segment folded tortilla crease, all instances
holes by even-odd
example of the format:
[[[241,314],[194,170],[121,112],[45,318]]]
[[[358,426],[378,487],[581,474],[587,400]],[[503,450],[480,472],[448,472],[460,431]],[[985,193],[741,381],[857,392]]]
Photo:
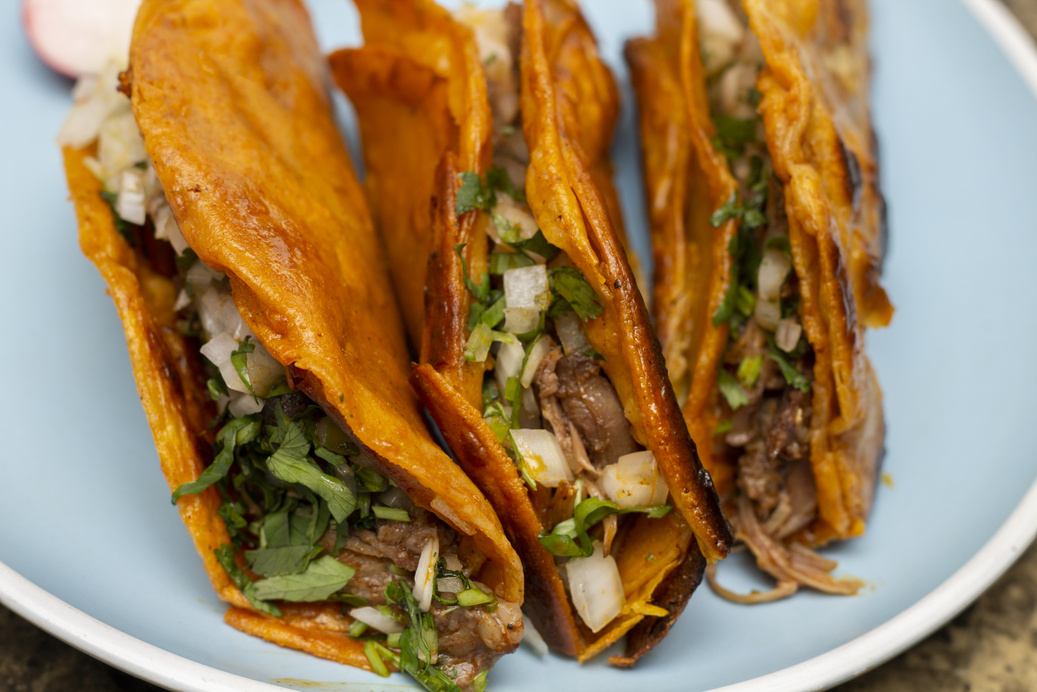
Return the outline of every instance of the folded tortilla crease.
[[[358,3],[365,39],[364,47],[334,52],[330,58],[335,79],[357,109],[369,177],[366,187],[379,229],[385,235],[391,262],[412,273],[427,266],[423,293],[416,281],[396,282],[402,304],[422,307],[421,363],[410,379],[461,465],[498,510],[506,533],[524,562],[526,579],[525,611],[552,648],[586,661],[629,631],[625,665],[631,665],[665,633],[700,580],[705,562],[693,541],[692,524],[709,559],[724,556],[731,539],[707,474],[701,468],[666,378],[663,362],[624,251],[620,213],[608,152],[618,111],[618,93],[609,71],[599,59],[594,38],[575,5],[567,2],[529,3],[524,11],[522,107],[526,143],[539,159],[529,169],[526,195],[546,239],[567,251],[605,305],[605,313],[586,325],[592,346],[607,359],[605,368],[616,386],[636,439],[660,457],[682,515],[661,522],[631,521],[634,538],[623,543],[629,559],[622,571],[624,586],[640,585],[628,593],[628,608],[606,628],[594,635],[575,616],[553,556],[536,540],[545,528],[510,457],[482,417],[482,383],[487,364],[464,360],[472,295],[465,286],[465,270],[475,278],[487,270],[489,214],[479,208],[457,216],[456,201],[462,172],[485,176],[492,163],[493,124],[488,103],[487,82],[471,30],[429,0],[362,0]],[[420,71],[452,97],[446,110],[438,100],[420,99],[400,81],[379,76]],[[409,121],[439,146],[404,149],[411,136],[393,130]],[[556,180],[544,167],[561,165],[560,145],[574,156]],[[504,13],[515,24],[523,23],[522,9],[512,4]],[[667,609],[653,608],[658,595],[670,592]],[[569,250],[574,243],[593,248],[592,257]],[[660,557],[646,570],[652,549]],[[564,212],[568,223],[549,220]],[[550,114],[557,106],[562,122]]]
[[[861,534],[872,503],[884,438],[881,391],[863,348],[863,328],[887,325],[894,311],[878,281],[886,242],[885,215],[867,101],[867,15],[864,1],[832,3],[744,0],[751,30],[759,39],[766,63],[756,84],[768,151],[784,192],[792,260],[801,295],[799,315],[815,357],[811,387],[810,460],[817,491],[818,517],[794,539],[812,546]],[[728,325],[712,323],[732,278],[732,259],[728,250],[740,222],[734,217],[713,228],[709,218],[739,190],[725,157],[711,143],[717,131],[711,117],[693,0],[656,0],[656,36],[628,41],[626,52],[639,104],[646,190],[656,267],[654,311],[667,363],[693,437],[723,497],[734,492],[735,466],[715,432],[721,420],[717,377],[728,339]]]
[[[403,328],[379,242],[345,148],[336,129],[325,84],[326,68],[303,5],[295,0],[257,0],[251,3],[145,0],[134,27],[128,75],[132,107],[150,157],[183,236],[206,265],[229,276],[234,303],[261,343],[287,370],[290,383],[318,403],[413,501],[459,531],[462,549],[485,561],[478,577],[502,599],[521,604],[523,593],[522,567],[487,499],[433,441],[408,382],[410,370]],[[135,250],[117,233],[110,209],[100,196],[101,185],[82,164],[89,151],[65,150],[66,168],[80,223],[80,245],[105,278],[123,321],[135,376],[170,489],[196,478],[211,460],[212,415],[197,347],[175,327],[173,281],[154,272],[140,247]],[[212,550],[231,541],[217,510],[222,502],[214,487],[198,495],[184,495],[177,504],[218,595],[233,606],[226,618],[231,625],[274,642],[370,670],[362,643],[345,635],[349,622],[338,603],[284,604],[281,619],[255,612],[217,561]]]

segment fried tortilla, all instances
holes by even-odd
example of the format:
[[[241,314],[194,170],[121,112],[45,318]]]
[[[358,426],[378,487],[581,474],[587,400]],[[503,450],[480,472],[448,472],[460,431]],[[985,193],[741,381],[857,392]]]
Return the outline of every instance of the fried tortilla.
[[[640,109],[643,161],[655,263],[654,311],[669,372],[704,464],[718,484],[738,536],[780,584],[774,592],[747,598],[754,601],[790,595],[800,583],[833,593],[855,593],[861,582],[830,577],[834,565],[808,549],[863,533],[883,452],[884,426],[879,385],[864,349],[864,328],[886,326],[894,311],[878,281],[886,242],[885,213],[868,106],[867,14],[864,2],[745,1],[744,8],[726,0],[657,0],[657,36],[629,41],[626,50]]]
[[[525,612],[552,648],[585,661],[628,633],[626,655],[612,662],[630,666],[665,634],[701,578],[705,563],[725,556],[732,538],[708,474],[702,469],[666,376],[662,356],[626,256],[608,152],[619,105],[615,84],[576,5],[558,0],[489,12],[467,7],[453,16],[429,0],[361,0],[359,6],[366,45],[331,55],[334,76],[357,109],[369,179],[366,187],[393,263],[413,274],[424,266],[424,289],[411,279],[396,284],[405,312],[422,309],[421,362],[411,380],[464,470],[490,499],[524,564],[526,580]],[[621,593],[608,614],[598,617],[572,593],[574,567],[611,561],[606,571]],[[639,481],[662,492],[617,504],[599,479],[617,477],[620,462],[640,468]],[[404,149],[412,134],[398,134],[396,127],[414,127],[427,146]],[[547,445],[544,455],[525,441],[535,438]],[[576,515],[589,522],[571,531]]]
[[[106,279],[126,331],[135,376],[169,486],[219,597],[231,605],[225,620],[236,628],[282,645],[380,673],[398,666],[438,690],[476,687],[496,658],[517,647],[521,632],[522,567],[487,499],[433,441],[408,382],[410,371],[403,325],[384,258],[325,91],[326,66],[303,6],[292,0],[261,0],[249,3],[153,0],[141,5],[122,88],[131,98],[115,104],[96,141],[63,150],[80,226],[80,245]],[[140,153],[116,164],[116,145]]]

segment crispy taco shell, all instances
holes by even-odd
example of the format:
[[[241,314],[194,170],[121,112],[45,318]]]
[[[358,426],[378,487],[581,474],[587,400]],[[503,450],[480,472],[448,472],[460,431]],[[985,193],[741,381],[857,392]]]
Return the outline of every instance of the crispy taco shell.
[[[681,512],[664,521],[636,520],[622,540],[624,552],[620,567],[628,603],[622,614],[596,635],[576,619],[552,555],[536,539],[545,529],[514,464],[481,415],[484,363],[464,360],[471,296],[465,285],[464,266],[473,277],[486,271],[488,214],[477,209],[457,217],[456,200],[462,171],[484,175],[491,165],[493,125],[487,104],[487,83],[471,31],[433,3],[420,0],[359,2],[366,46],[331,55],[335,78],[357,107],[368,170],[383,170],[402,161],[423,172],[438,164],[435,177],[419,185],[401,173],[391,182],[397,189],[372,202],[373,208],[412,192],[411,209],[427,208],[431,188],[432,214],[405,230],[424,237],[395,252],[389,238],[390,261],[411,266],[428,261],[425,293],[398,284],[403,303],[425,304],[420,365],[411,380],[466,472],[489,497],[525,566],[527,595],[525,610],[551,647],[585,661],[628,632],[627,666],[653,645],[677,615],[701,577],[704,562],[698,546],[713,560],[724,555],[731,539],[710,482],[700,466],[665,375],[664,364],[623,249],[620,216],[608,154],[619,98],[611,75],[599,59],[592,34],[574,5],[566,2],[529,3],[523,13],[514,5],[505,12],[525,29],[514,50],[522,52],[522,103],[525,138],[533,160],[526,178],[527,196],[542,232],[551,243],[563,249],[589,281],[605,307],[588,336],[594,349],[606,357],[605,369],[617,390],[637,440],[655,452]],[[386,79],[377,84],[373,76],[399,70],[402,65],[436,74],[446,92],[470,95],[466,107],[444,115],[434,101],[421,103],[422,127],[441,123],[436,141],[452,141],[434,163],[428,149],[417,162],[382,124],[417,112],[414,99]],[[664,591],[669,594],[665,610],[654,605]],[[438,42],[427,38],[431,26],[440,27]],[[664,626],[640,627],[646,615]],[[368,183],[368,194],[377,197],[380,183]],[[386,235],[401,232],[390,223],[382,223]],[[657,558],[647,570],[645,558],[654,550]],[[392,31],[385,31],[385,16],[393,16]]]
[[[783,192],[792,262],[801,295],[799,316],[814,355],[809,446],[818,507],[814,521],[794,538],[810,546],[861,534],[871,503],[883,449],[884,427],[879,386],[863,348],[863,327],[886,325],[893,310],[878,281],[885,244],[885,218],[867,102],[866,14],[863,2],[746,2],[745,9],[766,61],[756,85],[768,152]],[[739,191],[726,157],[712,144],[717,132],[711,115],[693,0],[657,0],[657,36],[631,40],[626,49],[640,110],[644,173],[655,262],[654,306],[656,322],[673,383],[683,402],[683,414],[722,496],[730,496],[735,489],[736,459],[715,433],[721,420],[717,379],[728,341],[728,325],[713,323],[732,280],[731,244],[740,224],[737,216],[712,227],[710,218]]]
[[[267,350],[287,369],[290,383],[320,405],[412,500],[458,531],[462,550],[483,566],[477,576],[503,600],[522,603],[522,568],[486,498],[432,440],[407,381],[409,368],[402,323],[362,193],[335,125],[324,84],[325,66],[303,6],[295,1],[265,0],[249,4],[184,1],[143,3],[134,30],[129,72],[131,103],[149,154],[182,234],[203,262],[229,277],[236,308]],[[101,184],[82,164],[89,151],[65,150],[66,169],[79,220],[81,247],[103,274],[124,323],[134,372],[170,489],[197,478],[212,458],[210,423],[214,412],[207,400],[197,343],[182,336],[175,323],[173,282],[156,271],[142,247],[134,249],[117,233],[111,211],[100,196]],[[218,595],[232,606],[225,620],[243,631],[327,658],[370,670],[363,644],[345,635],[350,622],[337,603],[284,604],[281,619],[254,610],[214,557],[213,548],[232,543],[217,512],[222,500],[212,486],[199,495],[184,495],[177,504]]]

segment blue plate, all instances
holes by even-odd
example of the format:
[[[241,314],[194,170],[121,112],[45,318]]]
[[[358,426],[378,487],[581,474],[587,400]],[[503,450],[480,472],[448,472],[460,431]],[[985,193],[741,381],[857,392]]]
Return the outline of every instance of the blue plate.
[[[806,592],[779,603],[749,607],[730,604],[702,587],[669,637],[632,672],[613,669],[600,658],[583,667],[553,655],[540,660],[526,648],[500,661],[491,678],[495,691],[517,690],[536,682],[570,690],[667,689],[798,690],[831,686],[887,659],[942,624],[976,597],[1020,554],[1037,530],[1037,427],[1033,423],[1037,370],[1031,363],[1037,336],[1037,242],[1032,211],[1037,182],[1037,56],[1019,27],[991,0],[933,3],[873,1],[874,101],[892,235],[884,282],[898,309],[892,327],[867,336],[886,396],[888,481],[881,486],[867,535],[825,553],[840,561],[840,571],[866,579],[870,587],[857,598],[828,597]],[[23,37],[14,1],[0,15],[0,208],[4,209],[0,255],[0,357],[8,377],[0,407],[0,601],[48,630],[100,658],[167,687],[189,690],[259,690],[274,684],[309,689],[385,689],[375,676],[264,643],[230,629],[168,495],[130,371],[120,323],[97,272],[81,254],[54,137],[70,105],[69,84],[37,63]],[[623,39],[652,30],[648,1],[598,0],[584,3],[605,55],[622,82],[627,79],[620,53]],[[615,151],[629,226],[645,254],[634,123],[628,96]],[[345,0],[313,2],[321,39],[328,48],[357,41],[355,16]],[[736,558],[721,566],[721,577],[734,587],[764,586],[746,560]],[[390,687],[409,684],[404,676],[393,676]]]

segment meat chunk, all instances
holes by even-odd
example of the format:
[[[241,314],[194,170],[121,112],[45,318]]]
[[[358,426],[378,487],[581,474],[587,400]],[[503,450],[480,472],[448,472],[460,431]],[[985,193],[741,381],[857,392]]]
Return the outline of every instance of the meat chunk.
[[[637,451],[638,447],[631,436],[630,427],[615,389],[601,372],[599,364],[591,357],[578,353],[560,357],[556,370],[558,384],[557,397],[567,420],[575,426],[594,465],[599,468],[615,462],[620,456]]]

